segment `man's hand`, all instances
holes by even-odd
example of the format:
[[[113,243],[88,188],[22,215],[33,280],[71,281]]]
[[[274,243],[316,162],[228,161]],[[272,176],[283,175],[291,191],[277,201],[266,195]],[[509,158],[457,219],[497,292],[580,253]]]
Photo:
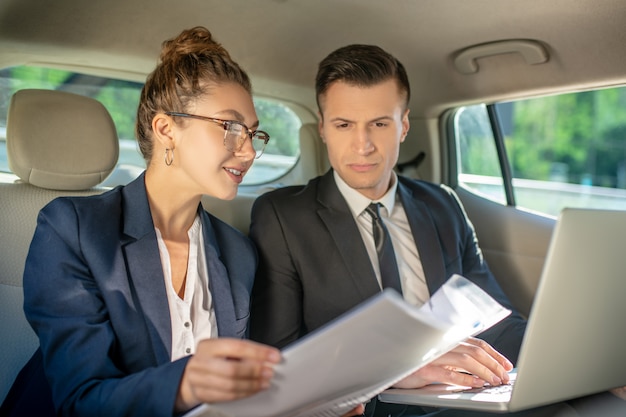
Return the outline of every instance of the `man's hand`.
[[[473,387],[480,387],[486,384],[495,385],[505,384],[509,382],[508,372],[514,367],[509,361],[486,342],[475,338],[470,338],[453,349],[393,386],[397,388],[418,388],[435,382]]]
[[[269,387],[273,372],[273,366],[281,360],[280,350],[251,341],[226,338],[200,340],[195,354],[188,360],[179,388],[176,404],[176,412],[185,411],[201,403],[212,403],[233,400],[249,396]]]

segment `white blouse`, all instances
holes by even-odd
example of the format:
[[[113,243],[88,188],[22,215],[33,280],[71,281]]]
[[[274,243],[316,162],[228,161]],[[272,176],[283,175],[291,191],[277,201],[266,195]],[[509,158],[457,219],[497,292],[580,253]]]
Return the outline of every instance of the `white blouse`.
[[[180,298],[173,287],[169,253],[159,230],[155,226],[163,271],[171,321],[172,337],[171,361],[195,353],[197,344],[200,340],[218,337],[217,327],[210,289],[208,271],[205,254],[201,219],[197,215],[194,222],[188,231],[189,241],[189,251],[184,298]]]

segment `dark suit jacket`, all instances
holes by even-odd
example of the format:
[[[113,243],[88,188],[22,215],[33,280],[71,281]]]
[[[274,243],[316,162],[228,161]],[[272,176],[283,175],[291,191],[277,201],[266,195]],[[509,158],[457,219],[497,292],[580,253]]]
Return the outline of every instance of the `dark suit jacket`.
[[[331,171],[310,181],[308,185],[282,188],[260,196],[253,207],[250,234],[258,248],[260,260],[253,292],[250,333],[252,339],[272,345],[282,347],[328,322],[381,290],[355,221],[345,200],[338,190]],[[509,301],[495,280],[483,258],[472,226],[455,194],[450,188],[399,177],[398,192],[409,221],[422,262],[430,294],[436,290],[454,273],[461,274],[476,283],[506,307],[511,308]],[[515,312],[511,317],[480,336],[512,360],[516,361],[526,322]]]
[[[41,351],[54,402],[64,415],[157,416],[172,416],[177,391],[188,357],[171,362],[171,327],[167,298],[156,235],[149,208],[143,175],[125,187],[119,187],[99,196],[57,199],[42,209],[26,263],[24,276],[25,314],[40,339]],[[210,285],[220,337],[245,337],[249,315],[249,299],[257,260],[255,248],[246,237],[199,207],[203,230]]]

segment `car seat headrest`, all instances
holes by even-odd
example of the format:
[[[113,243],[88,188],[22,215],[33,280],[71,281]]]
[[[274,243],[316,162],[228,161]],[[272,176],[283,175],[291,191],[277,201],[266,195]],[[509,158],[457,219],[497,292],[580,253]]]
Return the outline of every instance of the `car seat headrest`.
[[[114,122],[105,107],[95,99],[67,92],[49,90],[25,89],[17,92],[12,96],[8,111],[6,137],[9,168],[23,181],[42,188],[60,190],[77,190],[88,189],[101,183],[113,170],[117,162],[119,154],[119,143]]]

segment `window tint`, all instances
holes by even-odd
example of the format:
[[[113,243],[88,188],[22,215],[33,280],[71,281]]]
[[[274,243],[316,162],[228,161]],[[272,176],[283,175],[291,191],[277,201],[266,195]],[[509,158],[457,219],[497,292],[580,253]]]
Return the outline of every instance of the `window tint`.
[[[91,97],[101,102],[110,113],[116,126],[120,142],[120,154],[118,165],[121,171],[128,172],[126,180],[132,180],[140,169],[145,168],[145,163],[138,149],[134,134],[136,115],[142,84],[134,82],[103,78],[55,69],[27,66],[20,66],[0,70],[0,172],[9,172],[6,150],[6,117],[11,96],[18,90],[29,88],[49,89],[66,91]],[[244,184],[251,185],[260,184],[275,180],[290,170],[297,161],[299,154],[299,130],[301,122],[297,115],[288,107],[278,101],[255,97],[255,105],[260,122],[260,129],[268,132],[271,138],[262,157],[254,162],[253,167],[244,179]]]
[[[460,184],[477,192],[481,192],[500,202],[509,201],[519,207],[555,216],[565,207],[576,207],[626,209],[626,88],[612,88],[496,104],[492,106],[476,105],[459,109],[453,118],[458,156],[457,178]],[[493,164],[503,160],[493,153],[498,142],[506,151],[505,161],[509,161],[510,178],[493,171]],[[503,198],[500,192],[489,192],[497,182],[511,185],[513,195]],[[486,145],[491,140],[495,145]],[[492,129],[494,122],[498,129]]]

